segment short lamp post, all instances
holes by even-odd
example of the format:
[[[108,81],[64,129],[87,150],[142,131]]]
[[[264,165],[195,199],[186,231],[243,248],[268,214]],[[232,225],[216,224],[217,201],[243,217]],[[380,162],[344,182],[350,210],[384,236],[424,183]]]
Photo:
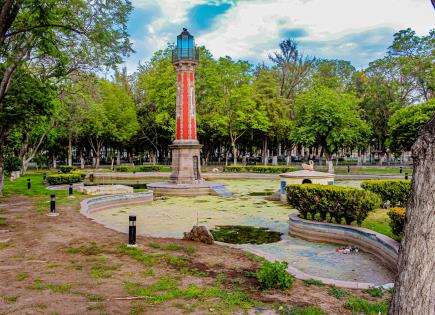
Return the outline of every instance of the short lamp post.
[[[30,190],[31,188],[31,179],[29,179],[31,178],[27,179],[27,190]]]
[[[47,183],[46,182],[46,176],[47,176],[44,172],[43,177],[43,184]]]
[[[405,180],[408,180],[408,174],[409,173],[405,172]]]
[[[347,172],[350,173],[350,166],[348,164],[347,168]]]
[[[404,167],[400,166],[400,174],[404,173],[403,172],[403,168]]]
[[[128,246],[132,246],[132,247],[136,246],[136,216],[134,215],[130,215],[129,218],[129,233],[128,242]]]
[[[55,217],[53,216],[57,216],[59,215],[56,211],[56,206],[55,204],[56,198],[55,194],[51,194],[50,197],[50,213],[49,211],[48,216]]]
[[[71,197],[73,196],[73,185],[71,182],[69,185],[68,192],[68,196]]]

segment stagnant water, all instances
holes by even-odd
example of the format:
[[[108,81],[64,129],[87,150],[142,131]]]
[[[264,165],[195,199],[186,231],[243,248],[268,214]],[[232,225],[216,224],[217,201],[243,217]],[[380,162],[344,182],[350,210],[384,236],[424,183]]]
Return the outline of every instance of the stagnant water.
[[[281,240],[282,233],[274,231],[264,227],[257,227],[237,225],[226,225],[222,226],[217,226],[210,231],[216,241],[233,244],[266,244],[273,243],[277,242]]]
[[[242,244],[244,248],[258,250],[272,255],[279,259],[287,261],[290,265],[304,272],[317,276],[348,281],[369,282],[377,284],[392,282],[393,277],[390,271],[384,267],[370,254],[361,252],[349,255],[337,253],[336,249],[339,245],[311,242],[288,236],[288,214],[295,211],[277,202],[265,200],[263,196],[256,196],[251,193],[271,192],[279,189],[279,180],[222,180],[228,189],[237,195],[225,198],[213,196],[179,197],[166,197],[160,198],[153,202],[141,205],[119,207],[95,212],[91,215],[99,222],[113,228],[127,232],[128,226],[128,214],[137,214],[137,233],[157,237],[170,237],[181,238],[184,232],[189,231],[194,224],[206,225],[210,229],[215,229],[219,226],[239,225],[248,227],[261,228],[275,232],[281,235],[281,241],[262,244]],[[358,186],[359,182],[339,182],[340,185]]]

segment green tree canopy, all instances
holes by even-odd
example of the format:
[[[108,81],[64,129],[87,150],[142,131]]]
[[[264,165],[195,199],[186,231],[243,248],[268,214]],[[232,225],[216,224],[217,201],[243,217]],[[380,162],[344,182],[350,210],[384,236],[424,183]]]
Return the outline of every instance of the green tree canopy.
[[[390,150],[398,155],[399,155],[404,151],[409,151],[416,139],[420,129],[435,113],[435,99],[431,99],[429,102],[417,105],[413,105],[402,108],[395,112],[391,117],[388,123],[388,128],[389,128],[387,144]]]

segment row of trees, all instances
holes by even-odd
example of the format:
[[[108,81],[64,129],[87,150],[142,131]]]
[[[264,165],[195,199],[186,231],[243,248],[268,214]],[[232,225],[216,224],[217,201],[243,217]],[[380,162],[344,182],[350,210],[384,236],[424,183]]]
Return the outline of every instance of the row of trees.
[[[6,35],[2,42],[0,73],[3,77],[0,98],[0,173],[3,174],[4,159],[9,166],[18,159],[24,172],[31,160],[47,165],[61,158],[69,164],[73,164],[73,156],[84,165],[91,157],[95,166],[99,166],[101,154],[113,164],[119,164],[121,152],[128,152],[130,158],[149,153],[153,162],[166,157],[175,132],[176,73],[171,63],[172,45],[156,53],[132,75],[116,70],[122,56],[131,52],[125,25],[131,7],[128,1],[114,1],[107,5],[90,1],[77,1],[77,7],[65,7],[60,3],[6,1],[1,9],[12,17],[3,27]],[[347,154],[353,151],[363,152],[370,146],[373,150],[398,154],[409,149],[416,131],[434,112],[435,75],[434,65],[435,30],[424,36],[418,36],[410,29],[397,32],[385,58],[371,62],[367,69],[356,70],[349,61],[319,59],[302,55],[292,39],[282,41],[277,51],[270,56],[271,66],[263,64],[254,66],[248,62],[227,57],[215,59],[205,47],[200,47],[200,64],[197,70],[196,87],[199,139],[204,145],[203,152],[205,161],[214,158],[232,159],[261,152],[266,164],[270,149],[273,155],[280,155],[294,148],[307,147],[311,154],[331,160],[334,154]],[[108,67],[115,69],[111,80],[103,79],[94,74]],[[75,16],[70,22],[68,13]]]

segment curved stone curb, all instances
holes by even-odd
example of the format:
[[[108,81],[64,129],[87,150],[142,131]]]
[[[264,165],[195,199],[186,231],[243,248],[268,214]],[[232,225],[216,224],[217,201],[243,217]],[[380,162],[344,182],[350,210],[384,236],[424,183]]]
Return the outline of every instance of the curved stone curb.
[[[359,247],[364,251],[372,254],[376,257],[387,267],[397,274],[397,262],[399,246],[398,242],[384,235],[369,229],[359,227],[307,220],[300,218],[296,212],[289,215],[289,234],[297,237],[311,241],[317,241],[324,242],[347,245],[354,245]]]
[[[61,184],[59,185],[48,185],[47,188],[49,190],[68,190],[69,188],[69,184]],[[84,185],[84,183],[82,182],[78,183],[74,183],[73,185],[73,189],[77,189],[77,188],[85,186]]]

